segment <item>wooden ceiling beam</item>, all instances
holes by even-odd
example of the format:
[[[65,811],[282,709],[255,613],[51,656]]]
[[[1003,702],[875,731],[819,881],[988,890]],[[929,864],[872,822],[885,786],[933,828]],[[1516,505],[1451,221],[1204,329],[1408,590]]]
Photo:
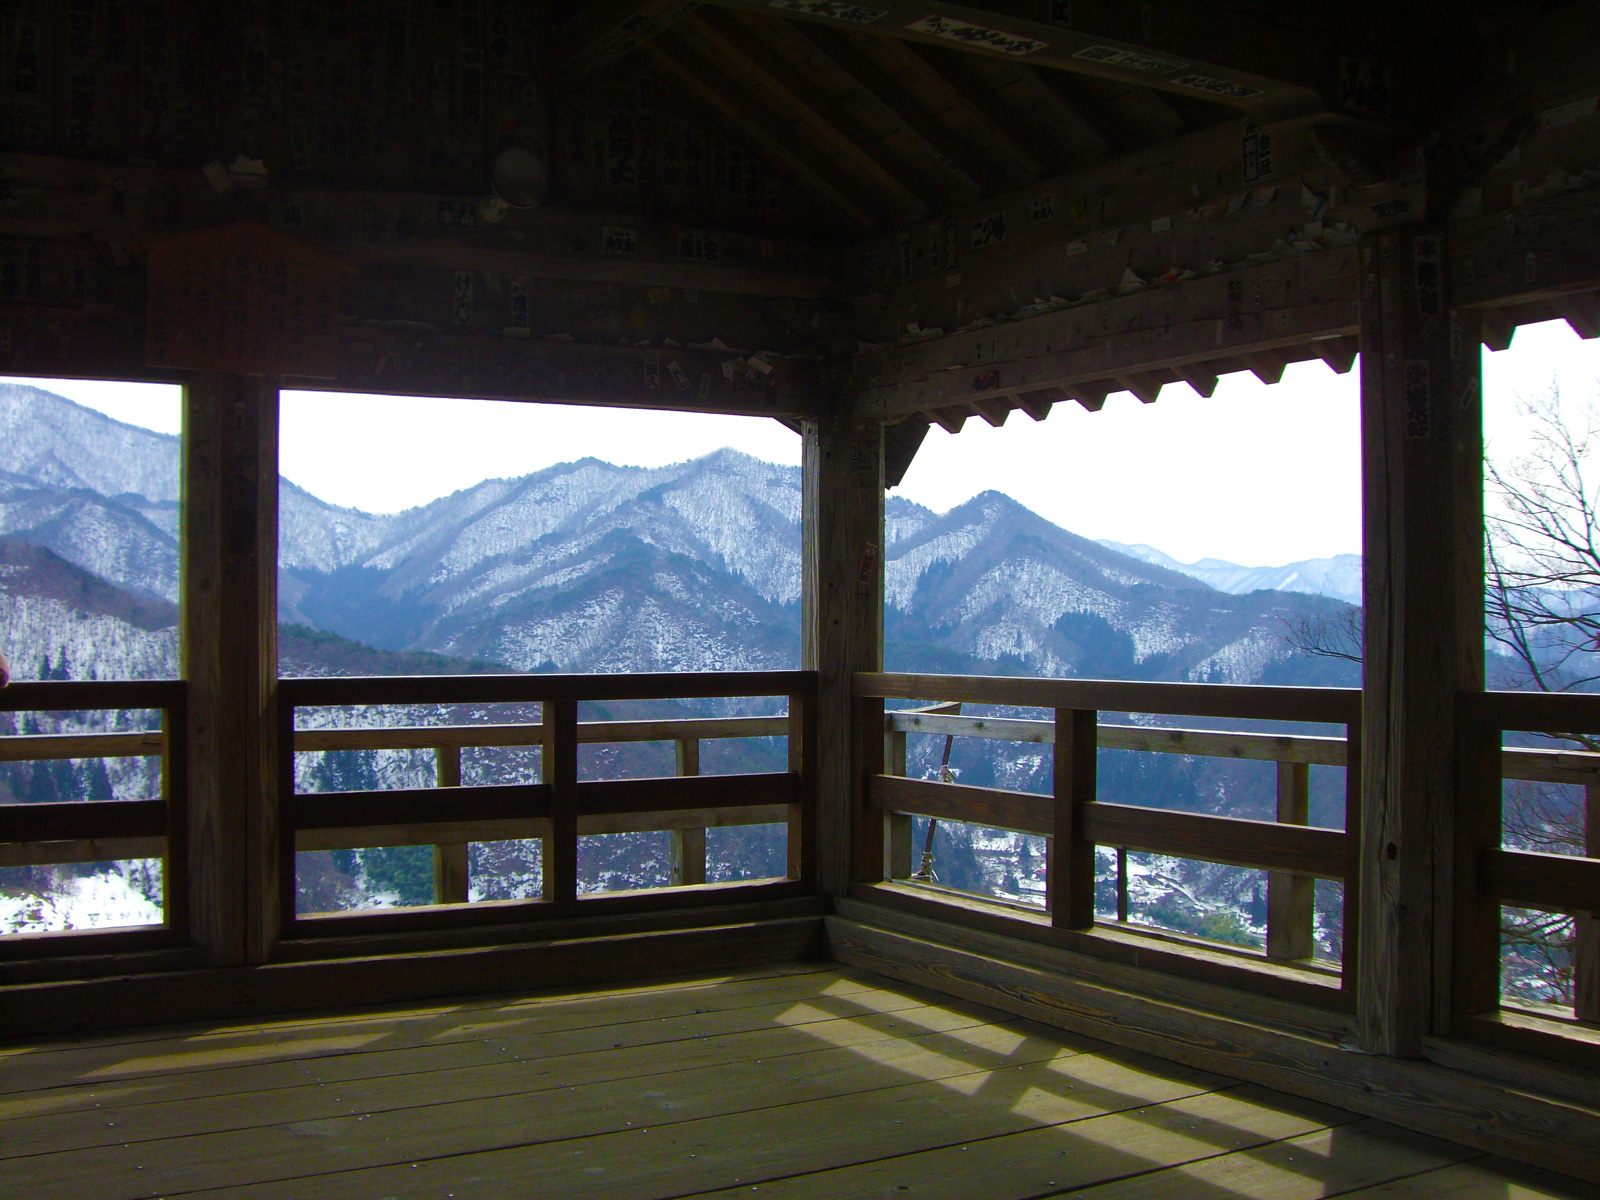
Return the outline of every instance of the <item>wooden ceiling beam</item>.
[[[1247,369],[1262,383],[1271,386],[1280,382],[1287,364],[1286,359],[1267,350],[1260,350],[1244,354],[1243,361]]]
[[[578,13],[567,21],[562,31],[561,69],[568,78],[581,78],[618,61],[673,25],[677,20],[700,7],[700,0],[613,0],[578,6]]]
[[[836,112],[826,111],[815,90],[789,63],[754,46],[742,30],[695,15],[681,19],[677,31],[710,54],[711,60],[722,68],[717,77],[744,80],[750,97],[789,118],[861,185],[869,185],[888,197],[898,222],[921,220],[933,207],[883,164],[882,156],[866,149],[844,128],[845,123]],[[767,147],[784,135],[778,130],[778,139],[770,136],[760,145]]]
[[[1120,389],[1130,392],[1143,404],[1153,404],[1158,398],[1165,381],[1153,373],[1119,373],[1114,378]]]
[[[678,235],[691,227],[634,214],[581,211],[550,203],[528,213],[512,210],[495,224],[478,220],[475,199],[441,193],[316,186],[283,186],[272,180],[263,189],[231,195],[231,216],[274,223],[274,214],[294,210],[296,237],[331,251],[360,268],[417,268],[648,287],[677,287],[724,294],[813,299],[836,295],[837,256],[816,243],[692,227],[719,248],[714,261],[690,261],[681,252]],[[0,172],[14,192],[4,219],[7,237],[45,239],[82,245],[135,243],[149,237],[218,223],[218,197],[200,171],[142,166],[104,165],[56,156],[0,153]],[[608,245],[607,231],[628,234],[624,246]]]
[[[1504,351],[1511,346],[1517,327],[1516,322],[1502,311],[1495,309],[1484,309],[1481,314],[1481,334],[1482,344],[1492,352]]]
[[[1036,180],[1044,169],[1040,159],[1010,131],[1008,119],[990,117],[915,49],[908,44],[891,39],[858,39],[856,44],[876,59],[888,73],[910,81],[908,90],[925,94],[932,101],[926,106],[937,114],[953,111],[960,113],[958,121],[976,132],[975,141],[982,152],[1004,173],[1006,186],[1022,186]]]
[[[1071,396],[1065,390],[1055,387],[1048,387],[1018,394],[1016,398],[1017,407],[1035,421],[1042,421],[1047,418],[1055,403],[1070,400]]]
[[[928,414],[922,414],[926,419],[938,424],[940,428],[953,435],[958,434],[964,426],[968,416],[966,412],[950,408],[943,408]]]
[[[651,69],[706,105],[734,132],[739,134],[790,175],[794,182],[828,207],[847,219],[861,231],[874,231],[881,227],[882,222],[826,177],[805,157],[780,140],[772,140],[769,131],[727,90],[715,85],[710,65],[697,55],[685,51],[678,42],[664,47],[659,40],[641,48],[640,52]]]
[[[1592,340],[1600,336],[1600,295],[1590,293],[1569,296],[1558,302],[1558,307],[1563,318],[1572,330],[1585,340]]]
[[[929,421],[915,418],[888,424],[884,436],[884,479],[886,489],[899,486],[912,463],[931,426]]]
[[[1312,345],[1319,358],[1332,370],[1337,374],[1346,374],[1352,369],[1359,351],[1359,338],[1345,336],[1332,338],[1320,339]]]
[[[887,75],[835,33],[820,26],[776,22],[770,24],[805,42],[813,55],[854,89],[861,104],[877,111],[883,119],[897,123],[914,151],[957,187],[975,198],[989,193],[988,169],[973,155],[962,147]]]
[[[1200,396],[1209,399],[1214,395],[1218,382],[1218,376],[1215,372],[1199,366],[1187,366],[1173,369],[1178,380],[1186,384]]]
[[[1114,389],[1108,383],[1089,381],[1081,381],[1069,385],[1064,389],[1069,396],[1089,412],[1098,412],[1103,408],[1107,398]]]
[[[1284,362],[1319,357],[1318,340],[1329,335],[1354,337],[1357,326],[1356,252],[1352,246],[1328,251],[1314,264],[1303,255],[1301,281],[1281,306],[1239,312],[1234,297],[1280,281],[1283,265],[1271,262],[1187,281],[1173,289],[1110,297],[989,327],[976,338],[966,331],[858,356],[854,403],[858,414],[893,419],[906,412],[929,413],[970,402],[975,386],[1023,395],[1047,387],[1061,387],[1087,406],[1105,391],[1127,386],[1151,400],[1160,381],[1182,378],[1210,386],[1210,377],[1239,366],[1269,379],[1281,373]]]
[[[991,426],[998,428],[1004,425],[1014,406],[1009,399],[990,399],[970,402],[969,407],[974,414],[981,417]]]
[[[1274,20],[1180,0],[1153,0],[1138,4],[1076,4],[1065,19],[1051,20],[1049,7],[1037,0],[1004,0],[960,4],[942,0],[876,0],[870,5],[776,5],[770,0],[707,0],[714,5],[820,22],[896,40],[1012,59],[1218,102],[1247,111],[1303,112],[1334,107],[1346,98],[1341,89],[1347,59],[1379,69],[1392,68],[1394,42],[1400,30],[1398,7],[1371,0],[1351,0],[1355,8],[1340,28],[1357,31],[1363,41],[1354,47],[1320,35],[1323,30],[1295,26],[1293,13],[1277,13]],[[1364,114],[1383,120],[1398,115],[1393,112]]]

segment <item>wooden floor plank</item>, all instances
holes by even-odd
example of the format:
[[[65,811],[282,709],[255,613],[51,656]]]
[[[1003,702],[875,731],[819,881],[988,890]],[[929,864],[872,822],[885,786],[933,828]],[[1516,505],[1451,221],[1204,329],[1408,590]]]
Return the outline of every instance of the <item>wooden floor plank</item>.
[[[1525,1165],[1494,1157],[1424,1172],[1343,1194],[1355,1200],[1431,1200],[1436,1197],[1446,1200],[1593,1200],[1600,1191],[1592,1184],[1582,1183]]]
[[[983,1016],[954,1007],[907,1005],[903,1008],[827,1018],[823,1009],[790,1012],[762,1027],[718,1033],[714,1024],[647,1026],[643,1032],[676,1035],[644,1042],[621,1042],[613,1028],[601,1038],[552,1037],[509,1052],[501,1046],[493,1062],[447,1067],[402,1077],[388,1075],[306,1083],[299,1086],[154,1102],[136,1091],[121,1102],[106,1096],[90,1110],[8,1120],[0,1159],[249,1129],[285,1123],[380,1115],[386,1119],[365,1124],[362,1131],[427,1121],[431,1131],[449,1104],[484,1103],[494,1110],[489,1123],[499,1123],[508,1102],[561,1090],[617,1083],[619,1095],[658,1075],[715,1067],[727,1072],[741,1067],[739,1102],[759,1094],[766,1074],[807,1070],[803,1062],[824,1047],[851,1048],[855,1061],[893,1059],[915,1052],[922,1067],[943,1056],[953,1073],[1002,1064],[1013,1046],[1017,1062],[1045,1052],[1053,1056],[1078,1052],[1056,1038],[1029,1038],[1013,1029],[990,1025]],[[942,1043],[965,1054],[959,1057],[937,1050]]]
[[[678,1102],[673,1085],[638,1113],[648,1123],[617,1131],[447,1157],[429,1157],[431,1142],[411,1142],[406,1149],[411,1159],[369,1170],[345,1171],[193,1194],[211,1200],[320,1200],[355,1195],[418,1197],[439,1195],[505,1197],[537,1179],[541,1193],[565,1198],[678,1196],[853,1163],[1142,1107],[1209,1091],[1225,1081],[1183,1068],[1153,1070],[1120,1054],[1080,1054],[1051,1061],[910,1082],[890,1065],[870,1063],[866,1080],[877,1085],[822,1099],[785,1103],[772,1075],[746,1111],[661,1124],[656,1115]]]
[[[753,981],[751,986],[672,989],[662,993],[532,1004],[514,1003],[462,1012],[430,1012],[418,1018],[388,1013],[322,1023],[289,1022],[277,1027],[254,1027],[246,1033],[202,1028],[184,1036],[130,1046],[97,1046],[48,1051],[0,1062],[0,1097],[47,1088],[153,1076],[164,1078],[187,1072],[204,1072],[278,1061],[296,1063],[328,1056],[396,1051],[562,1030],[605,1027],[720,1011],[746,1011],[822,998],[886,994],[883,979],[813,976]],[[892,983],[892,994],[913,1004],[946,1000],[927,990]]]
[[[169,1061],[189,1066],[164,1072],[159,1061],[141,1063],[138,1072],[79,1084],[50,1087],[0,1097],[0,1121],[102,1110],[110,1106],[198,1100],[308,1085],[335,1085],[361,1079],[403,1079],[399,1087],[427,1086],[426,1073],[527,1060],[657,1045],[676,1040],[703,1039],[743,1032],[779,1033],[785,1028],[813,1022],[932,1009],[922,1020],[938,1024],[980,1024],[993,1018],[985,1008],[958,1001],[929,1006],[915,989],[862,987],[835,993],[813,992],[807,997],[739,1008],[710,1008],[679,1013],[670,1005],[662,1017],[634,1011],[625,1023],[596,1023],[595,1014],[581,1008],[539,1009],[497,1026],[483,1036],[457,1038],[452,1030],[440,1030],[432,1044],[413,1045],[413,1037],[371,1042],[344,1034],[267,1043],[258,1050],[270,1060],[261,1063],[236,1046],[226,1053],[207,1050],[209,1069],[195,1068],[192,1056],[172,1056]]]
[[[933,1150],[760,1183],[759,1194],[764,1200],[800,1200],[813,1197],[851,1200],[910,1194],[922,1200],[1024,1200],[1088,1186],[1112,1177],[1185,1163],[1353,1121],[1354,1114],[1243,1085],[1230,1090],[1199,1094],[1138,1110],[1111,1114]],[[695,1200],[730,1200],[751,1195],[748,1185],[699,1195]]]
[[[1345,1194],[1352,1190],[1481,1157],[1482,1153],[1368,1119],[1177,1167],[1114,1181],[1085,1192],[1085,1200],[1308,1200]]]
[[[886,980],[858,972],[807,970],[737,978],[719,977],[693,979],[654,988],[641,986],[590,994],[566,992],[531,997],[522,995],[459,1004],[395,1007],[262,1022],[190,1025],[138,1031],[142,1035],[32,1042],[0,1050],[0,1093],[47,1076],[59,1079],[105,1072],[119,1064],[161,1059],[173,1052],[331,1036],[369,1037],[378,1030],[399,1044],[428,1044],[442,1027],[464,1035],[549,1009],[577,1008],[591,1014],[596,1024],[625,1019],[628,1012],[655,1015],[757,1005],[826,992],[837,994],[861,988],[885,986]],[[924,989],[917,993],[928,1001],[945,998]]]
[[[1105,1045],[855,970],[817,969],[627,988],[161,1031],[148,1038],[36,1045],[0,1059],[0,1200],[120,1200],[180,1194],[192,1200],[337,1200],[353,1196],[492,1198],[537,1194],[568,1197],[876,1197],[906,1195],[1003,1200],[1079,1193],[1100,1200],[1285,1200],[1338,1195],[1410,1200],[1439,1196],[1558,1200],[1594,1195],[1593,1189],[1343,1112]]]

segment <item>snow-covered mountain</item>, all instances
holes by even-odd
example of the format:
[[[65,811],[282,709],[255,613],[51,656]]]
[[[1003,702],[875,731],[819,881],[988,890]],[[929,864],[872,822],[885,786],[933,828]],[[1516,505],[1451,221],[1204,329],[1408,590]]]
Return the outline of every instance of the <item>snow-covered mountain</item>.
[[[714,670],[794,666],[799,662],[800,471],[726,450],[661,469],[621,467],[586,458],[515,479],[492,479],[404,513],[376,515],[330,505],[285,481],[280,492],[280,612],[282,619],[391,652],[428,652],[498,663],[519,671]],[[1054,526],[1001,494],[989,491],[943,515],[891,496],[886,511],[886,642],[890,667],[1248,683],[1330,681],[1326,662],[1297,657],[1282,637],[1289,624],[1338,610],[1332,600],[1280,590],[1228,594],[1193,578],[1191,568],[1150,563]],[[15,439],[8,470],[0,476],[0,535],[39,548],[133,598],[171,605],[178,592],[178,439],[121,424],[37,388],[0,387],[0,427]],[[11,589],[8,630],[39,624],[42,600]],[[93,639],[100,674],[112,673],[104,630]]]
[[[1362,561],[1360,555],[1346,554],[1296,561],[1278,566],[1250,567],[1210,557],[1186,564],[1147,544],[1126,544],[1102,539],[1100,544],[1121,554],[1199,579],[1217,590],[1235,594],[1243,594],[1260,590],[1284,591],[1322,595],[1359,606],[1362,602]]]

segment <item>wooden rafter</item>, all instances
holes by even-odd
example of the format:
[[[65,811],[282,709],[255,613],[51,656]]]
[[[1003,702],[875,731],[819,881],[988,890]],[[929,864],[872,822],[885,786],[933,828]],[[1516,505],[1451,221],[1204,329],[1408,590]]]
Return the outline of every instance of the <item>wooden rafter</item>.
[[[1247,109],[1268,106],[1279,112],[1327,107],[1339,88],[1341,48],[1307,30],[1286,30],[1282,19],[1270,22],[1236,13],[1218,15],[1211,7],[1178,0],[1131,4],[1075,5],[1069,23],[1052,22],[1043,3],[956,4],[941,0],[878,0],[849,17],[824,6],[786,8],[785,17],[851,27],[889,40],[959,49],[998,58],[1026,59],[1032,65],[1054,67],[1146,88],[1166,90]],[[1348,22],[1364,32],[1360,50],[1381,57],[1399,17],[1376,2],[1357,5],[1362,15]],[[771,0],[707,0],[717,6],[772,13]]]
[[[578,6],[578,12],[566,25],[563,31],[567,48],[562,53],[562,68],[569,78],[582,77],[621,59],[668,28],[680,18],[700,7],[699,0],[611,0],[611,2]]]
[[[898,78],[908,91],[923,96],[925,106],[953,131],[952,136],[962,137],[988,158],[1003,173],[1007,186],[1018,186],[1035,181],[1044,170],[1041,160],[1010,130],[1008,121],[989,116],[909,44],[890,39],[858,39],[856,44],[873,57],[883,70]]]
[[[1187,123],[1158,93],[1150,90],[1095,81],[1085,81],[1101,90],[1103,97],[1101,104],[1108,117],[1128,131],[1129,140],[1141,146],[1152,146],[1170,142],[1184,132]]]
[[[1064,83],[1070,80],[1062,72],[1037,70],[1021,64],[1013,64],[1015,79],[1005,92],[1015,96],[1023,109],[1035,112],[1044,117],[1047,131],[1056,146],[1070,161],[1086,163],[1104,161],[1117,147],[1117,142],[1108,133],[1102,121],[1088,112],[1085,105],[1072,99],[1049,77],[1059,77]]]
[[[1041,421],[1047,418],[1055,402],[1072,399],[1070,395],[1061,388],[1047,387],[1030,392],[1020,393],[1016,398],[1017,407],[1035,421]]]
[[[817,95],[816,89],[783,59],[756,45],[739,27],[726,24],[726,18],[712,19],[691,15],[678,23],[681,34],[708,52],[711,60],[721,68],[719,75],[743,81],[749,90],[749,98],[776,110],[788,118],[855,180],[858,186],[869,185],[887,198],[885,206],[900,220],[919,220],[931,210],[931,206],[883,163],[882,156],[863,147],[854,132],[847,131],[848,121]],[[768,137],[766,145],[777,139]]]
[[[639,50],[652,69],[707,105],[729,128],[757,146],[807,192],[864,231],[877,229],[881,222],[840,187],[827,178],[803,155],[782,142],[773,140],[770,133],[737,97],[714,85],[710,63],[675,39],[659,39]]]
[[[885,120],[897,123],[912,151],[960,189],[974,197],[988,193],[987,170],[978,158],[959,145],[899,85],[841,37],[820,26],[769,22],[770,27],[807,44],[814,58],[855,90],[857,103],[876,112]]]
[[[1043,87],[1054,93],[1063,109],[1070,112],[1087,127],[1086,135],[1093,137],[1105,146],[1108,157],[1142,146],[1144,142],[1108,112],[1096,90],[1109,86],[1100,81],[1089,80],[1064,71],[1019,64],[1019,69],[1036,79]]]
[[[1312,345],[1321,360],[1337,374],[1344,374],[1352,369],[1359,349],[1359,341],[1356,337],[1343,336],[1339,337],[1320,339]]]

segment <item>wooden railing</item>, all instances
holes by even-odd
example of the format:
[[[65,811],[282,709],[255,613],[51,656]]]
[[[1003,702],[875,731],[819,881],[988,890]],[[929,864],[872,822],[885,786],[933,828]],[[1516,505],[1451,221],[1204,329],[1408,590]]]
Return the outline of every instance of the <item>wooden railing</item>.
[[[1054,929],[1080,932],[1093,926],[1094,848],[1109,847],[1117,853],[1117,925],[1127,922],[1127,853],[1144,851],[1265,870],[1268,884],[1265,960],[1302,963],[1314,953],[1314,880],[1345,881],[1343,964],[1354,964],[1357,910],[1352,863],[1356,839],[1342,830],[1307,828],[1311,766],[1345,768],[1345,829],[1357,830],[1359,771],[1349,770],[1358,736],[1360,693],[1352,690],[1263,688],[874,674],[855,680],[863,730],[862,809],[872,815],[859,832],[865,879],[907,880],[917,872],[910,814],[1012,830],[1047,838],[1046,910]],[[1600,825],[1600,753],[1579,750],[1500,747],[1503,729],[1557,732],[1600,728],[1600,698],[1490,693],[1464,697],[1463,787],[1477,798],[1477,822],[1462,817],[1469,886],[1465,910],[1479,909],[1478,949],[1463,956],[1490,980],[1479,993],[1478,1010],[1498,1004],[1499,904],[1513,904],[1573,914],[1577,920],[1576,985],[1578,1019],[1593,1021],[1600,996],[1600,936],[1593,912],[1600,903]],[[1272,762],[1276,767],[1275,821],[1259,821],[1098,801],[1094,758],[1101,749]],[[907,738],[911,733],[1053,746],[1054,794],[1049,796],[907,778]],[[1501,848],[1500,779],[1579,785],[1587,789],[1587,858]],[[1347,736],[1246,732],[1098,723],[1101,711],[1343,724]],[[1055,709],[1052,719],[1022,719],[960,714],[962,703]],[[930,707],[884,711],[887,698],[943,701]],[[874,727],[883,730],[881,761],[872,741]],[[1341,970],[1345,990],[1352,986],[1354,971]]]
[[[541,844],[543,893],[537,902],[565,912],[577,905],[577,838],[586,835],[651,830],[668,830],[673,846],[671,884],[693,885],[705,882],[705,832],[708,827],[774,823],[787,824],[789,890],[814,888],[813,672],[769,672],[683,675],[559,676],[463,676],[396,679],[287,679],[280,683],[283,798],[281,823],[284,878],[292,881],[295,852],[362,846],[427,845],[433,847],[436,902],[459,905],[468,899],[467,850],[471,842],[538,838]],[[349,792],[300,793],[293,791],[292,754],[298,751],[431,748],[436,756],[436,787]],[[296,710],[314,707],[448,705],[469,704],[540,704],[539,720],[513,724],[347,729],[294,729]],[[722,697],[787,696],[788,714],[781,716],[577,722],[579,702]],[[606,781],[578,781],[577,747],[581,744],[655,741],[674,745],[677,773],[670,777]],[[788,771],[701,777],[698,750],[705,739],[786,736]],[[542,763],[538,782],[469,786],[460,781],[463,748],[538,746]],[[305,921],[294,913],[293,887],[284,888],[285,925]],[[684,904],[686,893],[650,898],[662,904]],[[585,896],[584,904],[613,897]]]
[[[1309,767],[1346,767],[1348,755],[1346,739],[1333,736],[1224,731],[1100,723],[1097,727],[1098,749],[1273,762],[1276,766],[1276,822],[1304,826],[1309,819]],[[957,703],[886,713],[886,774],[905,775],[908,733],[1047,745],[1055,743],[1054,721],[959,715]],[[1268,874],[1268,915],[1265,952],[1269,959],[1296,961],[1314,953],[1311,877],[1275,871]],[[1500,775],[1506,779],[1586,786],[1589,813],[1600,812],[1600,754],[1585,751],[1507,747],[1501,750]],[[914,847],[909,842],[909,817],[891,814],[888,873],[893,879],[912,876]],[[1121,922],[1128,918],[1127,845],[1114,846],[1117,858],[1116,917]],[[1591,815],[1587,827],[1591,832],[1590,854],[1597,852],[1592,840],[1600,836],[1600,820]],[[1600,987],[1592,972],[1579,977],[1590,987]]]
[[[911,875],[910,814],[966,822],[1047,838],[1045,909],[1053,931],[1078,935],[1095,927],[1095,853],[1099,845],[1116,849],[1124,881],[1127,851],[1143,851],[1263,870],[1269,874],[1267,957],[1283,961],[1307,959],[1313,951],[1312,916],[1315,878],[1345,881],[1343,961],[1352,965],[1356,938],[1354,841],[1341,830],[1307,826],[1310,765],[1342,765],[1358,736],[1360,692],[1344,690],[972,677],[869,674],[855,677],[864,741],[862,820],[858,844],[866,882]],[[1263,760],[1278,763],[1277,820],[1263,821],[1099,801],[1097,794],[1097,755],[1101,748]],[[904,736],[913,732],[1029,742],[1053,746],[1053,794],[1044,795],[905,778]],[[1315,737],[1098,724],[1101,711],[1344,725],[1346,737]],[[885,712],[884,699],[927,700],[1054,710],[1048,721],[962,716],[947,711]],[[1358,772],[1347,772],[1345,811],[1347,827],[1356,822]],[[872,729],[882,730],[882,754],[873,750]],[[1126,918],[1125,890],[1119,888],[1119,918]]]
[[[1600,779],[1591,766],[1600,754],[1579,750],[1499,750],[1506,731],[1600,740],[1600,695],[1490,692],[1462,694],[1457,786],[1456,845],[1457,894],[1454,974],[1457,1020],[1466,1030],[1523,1045],[1536,1031],[1482,1019],[1501,1010],[1502,906],[1569,915],[1575,920],[1572,953],[1575,1020],[1592,1024],[1600,1021],[1600,809]],[[1503,779],[1527,779],[1583,786],[1582,841],[1569,855],[1505,847]]]
[[[160,858],[163,863],[164,926],[157,930],[70,931],[75,946],[86,936],[97,936],[97,943],[133,945],[152,940],[152,932],[171,942],[186,930],[186,825],[185,683],[173,681],[16,682],[0,691],[0,712],[25,713],[160,711],[161,727],[153,730],[0,736],[0,762],[39,762],[64,760],[157,757],[161,760],[160,796],[134,799],[82,800],[0,805],[0,867],[70,864],[110,860]],[[30,953],[39,951],[38,941],[53,935],[27,936]]]

